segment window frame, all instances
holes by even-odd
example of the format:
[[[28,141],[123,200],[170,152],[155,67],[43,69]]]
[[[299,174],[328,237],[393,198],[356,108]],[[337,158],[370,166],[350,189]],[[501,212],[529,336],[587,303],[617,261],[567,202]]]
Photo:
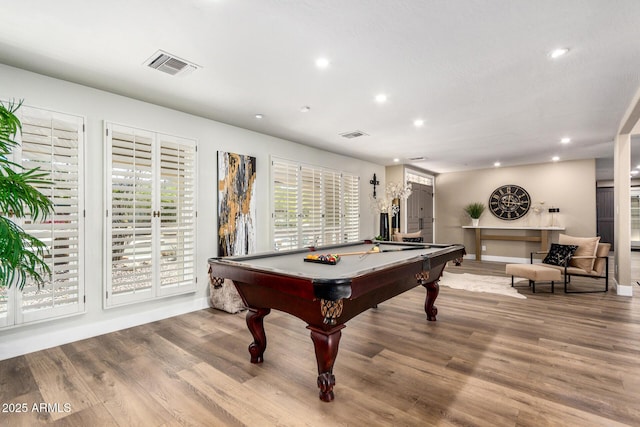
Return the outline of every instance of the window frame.
[[[197,140],[105,121],[104,125],[105,153],[105,207],[104,240],[105,252],[103,308],[110,308],[194,292],[197,288],[196,256],[197,240]],[[190,167],[180,177],[187,175],[191,183],[187,186],[191,201],[190,218],[183,221],[192,225],[184,228],[178,225],[174,241],[179,241],[179,236],[191,236],[188,240],[182,239],[182,246],[177,244],[173,250],[166,246],[167,239],[164,225],[168,204],[162,201],[170,197],[163,187],[167,175],[163,175],[163,162],[177,159],[166,154],[164,143],[180,148],[173,151],[190,153]],[[120,262],[113,257],[115,214],[121,217],[117,221],[140,220],[140,227],[121,226],[123,243],[122,253],[133,251],[133,255],[123,257],[122,263],[124,273],[120,276],[121,284],[114,287],[114,265]],[[163,266],[172,263],[173,256],[177,259],[185,255],[182,273],[186,278],[163,285]],[[123,204],[116,213],[114,205],[114,182],[119,193]],[[114,137],[117,133],[120,146],[114,152]],[[122,173],[121,180],[114,180],[115,169]],[[123,289],[127,280],[134,285],[130,290]],[[137,192],[137,182],[148,183]],[[129,158],[132,162],[128,170],[125,164]],[[139,144],[141,155],[135,158]],[[127,188],[132,185],[135,190],[127,192]],[[138,157],[141,162],[138,170],[136,163]],[[148,152],[144,154],[145,143],[148,147]],[[133,141],[127,141],[125,137],[132,137]],[[127,157],[130,150],[134,157]],[[116,165],[121,164],[120,168],[114,167],[114,160]],[[180,192],[178,198],[184,197]],[[140,247],[140,258],[137,251]]]
[[[22,124],[22,132],[15,136],[19,146],[12,151],[12,160],[28,169],[39,167],[50,174],[48,178],[55,184],[39,189],[54,202],[54,213],[43,221],[33,222],[27,218],[13,220],[28,233],[42,240],[48,249],[46,256],[53,274],[40,289],[31,279],[21,291],[15,286],[1,291],[5,311],[0,313],[0,328],[13,327],[86,313],[85,264],[85,165],[86,117],[30,106],[22,105],[16,113]],[[45,126],[48,120],[50,127]]]

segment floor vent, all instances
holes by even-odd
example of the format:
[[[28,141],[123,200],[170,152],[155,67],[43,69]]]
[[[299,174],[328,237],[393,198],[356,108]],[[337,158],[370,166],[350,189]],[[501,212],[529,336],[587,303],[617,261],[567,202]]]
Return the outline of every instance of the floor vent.
[[[199,66],[193,63],[186,61],[166,52],[159,50],[144,63],[151,68],[158,70],[171,75],[181,75],[186,74],[200,68]]]
[[[368,136],[368,134],[358,130],[350,132],[342,133],[339,135],[348,139],[351,139],[363,136]]]

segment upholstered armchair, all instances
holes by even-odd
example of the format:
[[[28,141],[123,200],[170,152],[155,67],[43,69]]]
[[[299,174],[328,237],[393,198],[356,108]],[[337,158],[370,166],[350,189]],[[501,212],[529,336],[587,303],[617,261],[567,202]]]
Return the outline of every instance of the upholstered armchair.
[[[577,237],[560,234],[558,244],[552,244],[551,251],[547,252],[537,252],[531,253],[531,263],[534,264],[534,255],[546,255],[543,261],[544,266],[559,270],[564,278],[564,293],[608,292],[609,274],[608,256],[611,248],[611,243],[600,243],[600,237],[587,238]],[[600,288],[594,289],[593,287],[577,289],[569,289],[572,276],[584,277],[604,281],[604,289]],[[554,256],[553,251],[560,252],[562,256]],[[567,250],[572,253],[566,254]]]

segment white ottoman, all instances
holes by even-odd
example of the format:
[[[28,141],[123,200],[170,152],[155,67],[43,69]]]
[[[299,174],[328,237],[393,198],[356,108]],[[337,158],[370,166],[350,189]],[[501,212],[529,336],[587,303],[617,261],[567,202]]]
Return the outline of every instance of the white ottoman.
[[[551,292],[554,293],[554,282],[561,279],[561,273],[559,270],[539,264],[507,264],[505,268],[506,275],[511,275],[512,282],[510,286],[514,287],[514,276],[525,278],[529,280],[529,284],[532,288],[532,292],[535,293],[535,287],[536,281],[550,281],[551,285]]]

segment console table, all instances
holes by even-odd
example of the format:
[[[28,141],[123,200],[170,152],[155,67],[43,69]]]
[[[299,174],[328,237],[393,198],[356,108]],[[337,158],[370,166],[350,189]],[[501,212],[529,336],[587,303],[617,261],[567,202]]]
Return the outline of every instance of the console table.
[[[489,240],[517,241],[532,242],[540,242],[541,251],[547,251],[549,247],[549,233],[555,231],[564,231],[566,227],[548,226],[550,227],[510,226],[462,226],[463,229],[475,229],[475,259],[480,262],[481,258],[482,240]],[[483,234],[483,230],[496,230],[496,234],[501,230],[512,230],[537,231],[536,235],[516,235],[494,234]]]

